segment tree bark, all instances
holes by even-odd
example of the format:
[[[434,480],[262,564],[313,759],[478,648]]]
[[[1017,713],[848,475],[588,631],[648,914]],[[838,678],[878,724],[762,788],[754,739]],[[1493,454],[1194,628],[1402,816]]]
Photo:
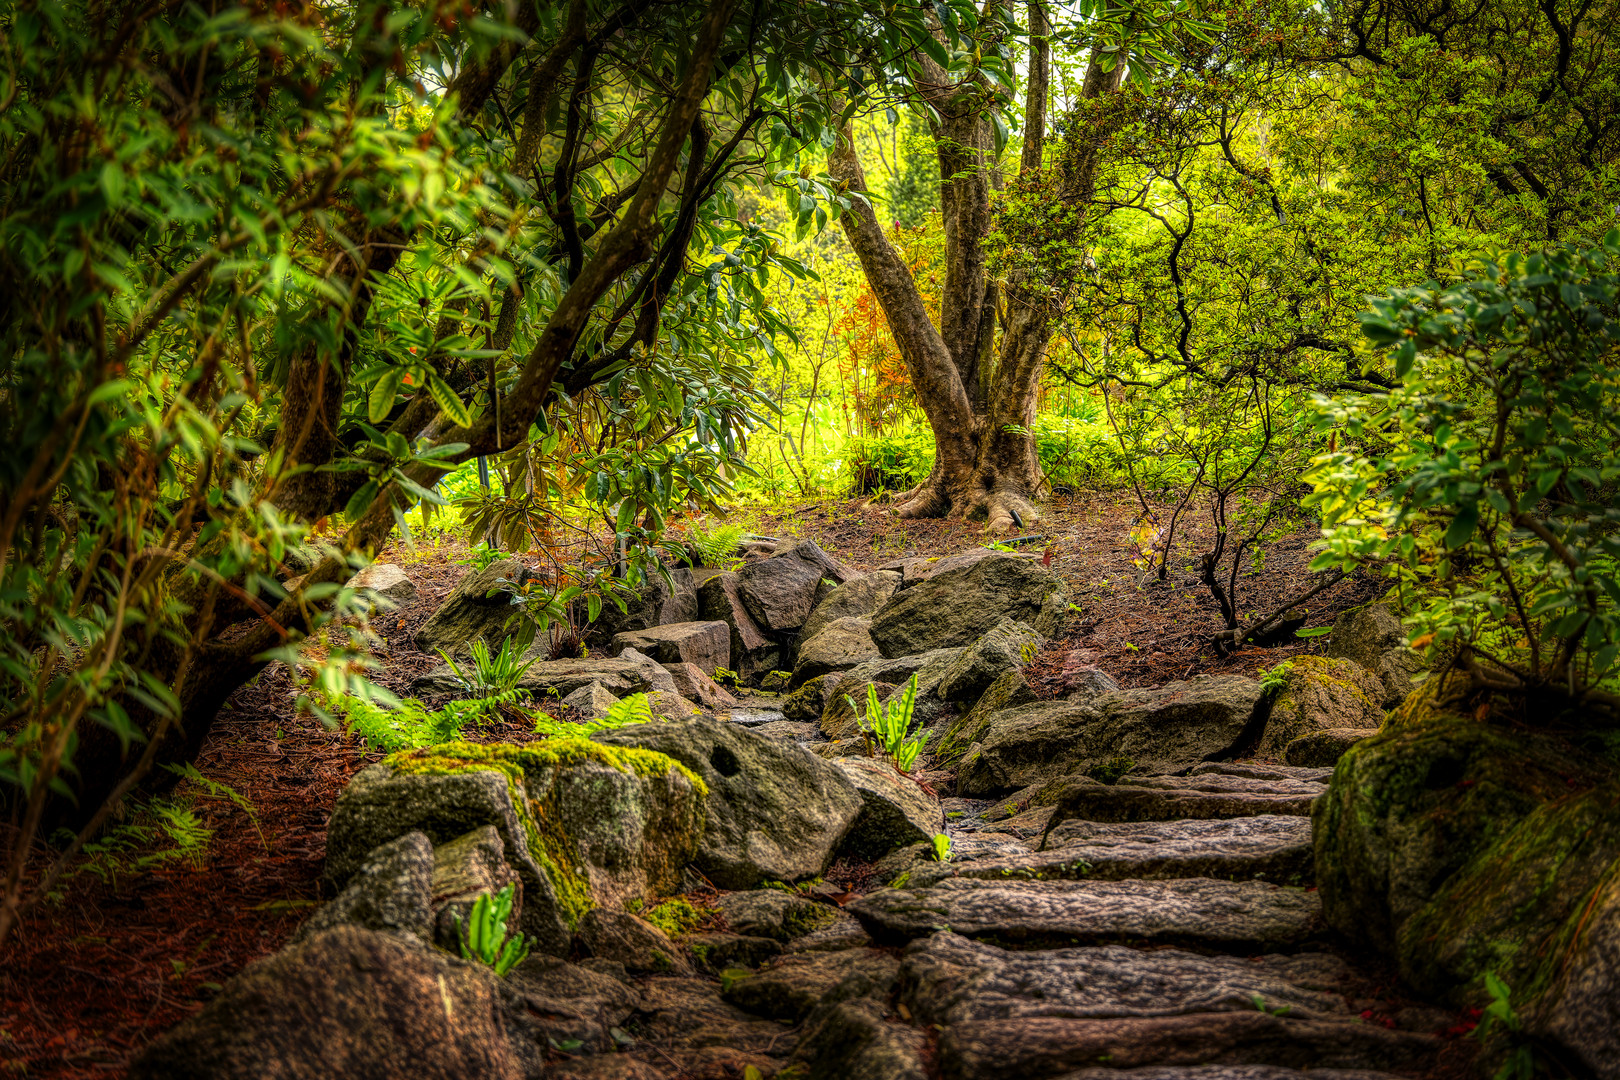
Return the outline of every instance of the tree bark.
[[[901,501],[895,512],[904,517],[960,515],[984,517],[993,532],[1021,528],[1036,516],[1034,502],[1043,483],[1033,433],[1039,382],[1057,305],[1048,294],[1015,278],[1000,286],[987,275],[985,241],[991,222],[990,200],[1001,184],[977,80],[951,85],[941,69],[924,58],[919,83],[923,98],[940,118],[933,126],[942,177],[942,221],[946,243],[946,269],[939,328],[934,327],[908,269],[889,243],[870,208],[860,205],[840,219],[891,329],[935,438],[936,462],[928,478]],[[1049,23],[1041,3],[1029,3],[1031,42],[1020,180],[1033,183],[1042,168],[1050,77]],[[847,130],[830,155],[829,171],[849,187],[864,191],[864,175]],[[1091,98],[1118,88],[1124,65],[1104,73],[1094,53],[1084,89]],[[1091,199],[1090,166],[1083,177],[1067,176],[1061,188],[1066,202],[1082,205]],[[998,300],[1007,301],[998,357],[993,363]]]

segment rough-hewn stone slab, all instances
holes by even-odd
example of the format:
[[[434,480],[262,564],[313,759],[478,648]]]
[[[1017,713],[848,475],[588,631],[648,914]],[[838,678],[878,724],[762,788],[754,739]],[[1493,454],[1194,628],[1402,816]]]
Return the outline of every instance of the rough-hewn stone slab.
[[[1059,941],[1134,941],[1197,943],[1214,947],[1293,946],[1317,936],[1323,928],[1317,894],[1253,881],[1236,882],[1199,878],[1165,881],[1009,881],[951,878],[925,889],[883,889],[863,897],[847,907],[876,940],[894,944],[931,934],[943,926],[968,937],[988,937],[1001,942],[1035,944]]]
[[[1260,1064],[1302,1069],[1408,1069],[1426,1064],[1438,1045],[1435,1039],[1358,1022],[1289,1019],[1253,1010],[1180,1016],[1091,1019],[1052,1017],[977,1020],[949,1026],[941,1032],[939,1044],[941,1072],[949,1080],[1033,1080],[1058,1076],[1076,1068],[1106,1063],[1113,1070],[1155,1065]]]
[[[1034,1017],[1101,1018],[1168,1016],[1224,1012],[1282,1011],[1296,1019],[1347,1019],[1353,1014],[1341,994],[1299,986],[1286,977],[1287,965],[1274,960],[1201,955],[1176,949],[1141,950],[1115,945],[1028,952],[1006,950],[951,933],[942,933],[914,942],[905,952],[901,969],[904,998],[918,1023],[949,1025],[1000,1018],[1010,1020]]]
[[[1395,1074],[1368,1070],[1312,1069],[1308,1072],[1279,1066],[1251,1065],[1195,1065],[1191,1066],[1150,1066],[1134,1069],[1089,1068],[1067,1073],[1056,1080],[1398,1080]]]
[[[1128,878],[1155,880],[1195,877],[1212,877],[1233,880],[1261,879],[1280,884],[1308,884],[1312,874],[1311,819],[1271,815],[1223,820],[1126,823],[1065,822],[1051,832],[1046,852],[919,868],[910,884],[921,888],[950,876],[1002,879],[1119,881]]]

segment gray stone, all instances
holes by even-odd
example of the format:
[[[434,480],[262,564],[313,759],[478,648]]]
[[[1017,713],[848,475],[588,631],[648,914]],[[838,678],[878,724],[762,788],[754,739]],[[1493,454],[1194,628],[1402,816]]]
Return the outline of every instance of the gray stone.
[[[319,908],[298,930],[292,941],[299,942],[321,931],[345,924],[377,931],[395,931],[429,942],[433,936],[432,884],[435,868],[434,848],[423,832],[411,831],[371,850],[337,898]]]
[[[1074,819],[1097,822],[1131,822],[1223,819],[1273,814],[1309,817],[1313,800],[1325,790],[1322,786],[1295,781],[1271,782],[1232,777],[1129,777],[1111,786],[1081,775],[1067,779],[1053,804],[1055,808],[1047,826],[1048,832],[1063,821]]]
[[[993,548],[979,548],[943,557],[914,556],[903,558],[885,564],[879,569],[899,573],[902,578],[899,588],[908,589],[943,572],[964,569],[998,554]],[[1031,555],[1014,554],[1013,557],[1033,562],[1036,558]]]
[[[847,677],[839,681],[819,723],[820,732],[829,739],[851,743],[850,747],[842,748],[838,753],[864,753],[860,737],[862,729],[860,719],[866,715],[869,708],[869,688],[875,690],[880,704],[888,699],[898,689],[894,684]]]
[[[842,617],[824,624],[800,645],[792,676],[793,683],[802,683],[815,677],[848,670],[860,664],[881,657],[869,634],[870,618]]]
[[[795,744],[759,735],[726,721],[698,718],[687,721],[638,725],[594,736],[606,745],[642,747],[664,753],[692,769],[708,786],[705,829],[694,863],[717,887],[732,889],[750,888],[766,880],[793,881],[821,874],[862,808],[860,796],[840,771]]]
[[[593,681],[574,690],[561,698],[559,704],[564,708],[576,710],[591,719],[602,719],[619,700],[599,682]]]
[[[802,685],[782,699],[782,711],[786,719],[794,721],[818,723],[829,705],[834,699],[837,686],[845,676],[841,671],[809,679]]]
[[[660,1048],[657,1060],[678,1062],[678,1076],[742,1077],[750,1064],[764,1073],[776,1071],[781,1063],[761,1052],[766,1048],[784,1057],[792,1050],[796,1039],[788,1024],[754,1015],[722,999],[719,984],[710,978],[661,977],[645,980],[634,1031],[640,1046]]]
[[[1620,1079],[1620,870],[1613,870],[1594,892],[1579,929],[1567,947],[1552,984],[1536,1004],[1528,1024],[1531,1032],[1566,1050],[1600,1080]]]
[[[1293,780],[1326,785],[1334,773],[1332,768],[1266,764],[1251,762],[1217,761],[1202,763],[1187,771],[1189,776],[1223,775],[1261,780]]]
[[[378,605],[386,610],[405,606],[416,599],[419,590],[399,565],[388,563],[373,563],[356,574],[347,582],[345,587],[360,590],[381,601]]]
[[[936,801],[912,778],[899,772],[890,761],[862,757],[839,759],[834,763],[854,785],[864,804],[845,842],[845,850],[862,859],[879,858],[895,848],[925,841],[931,843],[934,834],[943,831],[945,822]]]
[[[591,683],[597,683],[616,697],[659,689],[674,689],[666,673],[654,662],[638,653],[639,659],[602,657],[535,662],[526,669],[517,686],[543,703],[558,700]],[[470,690],[448,665],[438,665],[411,682],[412,693],[420,695],[471,694]]]
[[[1009,1077],[1055,1076],[1073,1068],[1107,1061],[1111,1076],[1130,1076],[1116,1071],[1151,1066],[1218,1064],[1264,1064],[1311,1070],[1310,1077],[1319,1069],[1382,1070],[1420,1070],[1432,1060],[1438,1048],[1438,1040],[1356,1021],[1290,1019],[1251,1009],[1247,1012],[1203,1013],[1179,1016],[1096,1019],[1047,1016],[969,1021],[947,1027],[940,1035],[939,1056],[944,1074],[958,1080],[1005,1080]]]
[[[1020,671],[1033,659],[1044,642],[1044,638],[1031,627],[1010,619],[1003,619],[964,651],[943,673],[939,687],[939,695],[943,700],[971,705],[999,678],[1009,672]]]
[[[885,657],[908,656],[939,648],[970,645],[1006,617],[1025,623],[1044,636],[1053,636],[1061,627],[1067,615],[1067,596],[1060,580],[1033,560],[998,553],[965,565],[943,570],[916,585],[899,591],[873,616],[872,637]]]
[[[499,772],[477,769],[445,775],[398,774],[390,765],[379,763],[355,775],[338,798],[328,822],[325,877],[332,886],[344,887],[376,847],[411,832],[420,832],[433,844],[447,843],[485,825],[494,825],[503,843],[507,860],[523,883],[525,901],[520,926],[539,952],[566,953],[570,932],[559,907],[551,878],[530,852],[525,831],[513,804],[512,786]]]
[[[670,675],[678,692],[685,698],[710,711],[719,712],[734,708],[737,704],[737,699],[721,687],[703,670],[691,663],[663,665]]]
[[[1122,688],[1113,678],[1099,668],[1087,665],[1065,672],[1066,698],[1071,701],[1084,702],[1094,700],[1108,694],[1120,692]]]
[[[949,875],[987,879],[1016,877],[1040,880],[1082,880],[1115,881],[1131,878],[1159,880],[1187,877],[1211,877],[1232,880],[1260,879],[1280,884],[1307,884],[1312,876],[1311,819],[1294,817],[1266,816],[1223,820],[1133,823],[1065,822],[1051,832],[1045,852],[920,867],[912,876],[913,887],[925,887]]]
[[[1230,1064],[1226,1065],[1150,1066],[1131,1069],[1087,1068],[1067,1073],[1055,1080],[1399,1080],[1397,1074],[1368,1070],[1324,1069],[1313,1068],[1305,1070],[1265,1065]]]
[[[717,975],[726,970],[742,967],[756,967],[782,952],[782,944],[773,938],[724,932],[691,933],[684,941],[699,963],[705,970]]]
[[[593,959],[576,966],[554,957],[531,955],[510,972],[503,983],[511,998],[507,1012],[509,1030],[513,1030],[538,1051],[577,1041],[579,1053],[617,1057],[612,1051],[619,1049],[612,1030],[626,1023],[639,1004],[639,995],[623,980],[589,969],[588,964],[608,965]],[[541,1074],[549,1079],[554,1075],[548,1067]]]
[[[693,971],[683,949],[675,944],[661,929],[626,911],[606,908],[596,908],[584,914],[577,935],[590,956],[619,963],[631,974],[664,974],[691,975]]]
[[[1206,956],[1171,948],[1144,950],[1114,945],[1013,952],[946,931],[915,941],[906,948],[902,966],[904,998],[919,1024],[951,1025],[995,1018],[1013,1020],[1035,1017],[1098,1018],[1165,1016],[1225,1012],[1256,1012],[1258,999],[1272,1012],[1283,1008],[1292,1019],[1348,1018],[1348,1004],[1338,995],[1297,985],[1286,978],[1287,965],[1227,956]]]
[[[140,1051],[128,1073],[137,1080],[262,1080],[267,1077],[344,1077],[350,1080],[391,1080],[404,1076],[429,1080],[460,1080],[467,1077],[520,1080],[526,1072],[503,1024],[502,988],[491,970],[395,934],[344,926],[321,931],[302,942],[247,966],[207,1005]]]
[[[782,667],[782,651],[779,643],[766,633],[753,618],[743,600],[738,574],[727,572],[710,577],[698,590],[699,614],[702,619],[724,621],[730,629],[731,638],[730,652],[734,669],[746,682],[758,682],[765,674]]]
[[[801,645],[834,621],[846,617],[869,618],[897,591],[901,578],[899,574],[887,571],[879,571],[869,574],[851,578],[830,591],[816,606],[801,628],[799,639]]]
[[[811,1080],[926,1080],[929,1074],[922,1060],[924,1038],[920,1031],[886,1021],[882,1005],[870,998],[829,1001],[807,1018],[804,1035],[794,1055],[794,1062],[805,1067]]]
[[[1380,705],[1387,709],[1400,704],[1413,689],[1413,677],[1427,668],[1423,658],[1406,644],[1407,636],[1399,620],[1384,604],[1373,604],[1341,614],[1335,621],[1324,648],[1325,655],[1353,661],[1374,674],[1383,686],[1384,694]]]
[[[1169,683],[1153,689],[1134,689],[1108,694],[1089,702],[1039,702],[1007,709],[989,716],[979,740],[979,749],[964,756],[958,776],[958,794],[992,796],[1065,775],[1082,772],[1128,760],[1139,771],[1176,771],[1229,753],[1248,730],[1263,697],[1257,682],[1237,676],[1199,676],[1189,681]]]
[[[431,653],[440,648],[453,655],[462,653],[473,640],[480,639],[497,651],[509,635],[508,624],[515,610],[512,585],[505,582],[521,585],[531,574],[518,559],[503,559],[492,563],[484,569],[467,573],[433,614],[415,634],[413,641],[419,651]]]
[[[505,848],[498,832],[492,825],[486,825],[452,841],[433,848],[432,894],[434,942],[453,952],[459,951],[469,914],[480,896],[497,894],[509,885],[515,886],[513,914],[507,919],[510,926],[521,926],[522,894],[520,879],[505,860]]]
[[[1287,746],[1299,738],[1331,729],[1362,728],[1370,735],[1384,720],[1382,701],[1385,691],[1379,678],[1360,665],[1350,660],[1306,655],[1288,660],[1285,684],[1273,699],[1263,735],[1254,751],[1257,756],[1274,759],[1283,757]]]
[[[887,998],[895,989],[900,965],[896,957],[874,949],[861,948],[834,952],[796,953],[776,958],[754,974],[732,980],[721,992],[726,1000],[753,1013],[775,1019],[800,1021],[828,994],[847,980],[851,982],[842,995],[846,998],[855,996]],[[855,984],[861,987],[857,995],[848,992]]]
[[[878,943],[900,944],[947,927],[956,934],[1030,946],[1067,942],[1121,941],[1195,945],[1226,950],[1293,947],[1322,936],[1325,930],[1316,893],[1259,882],[1190,878],[1156,881],[1025,881],[946,878],[928,888],[877,889],[847,907]]]
[[[730,642],[730,627],[726,622],[712,621],[674,623],[617,633],[612,639],[610,650],[619,655],[627,648],[636,650],[663,665],[690,664],[707,673],[731,667]]]
[[[843,910],[828,907],[827,910],[831,917],[825,924],[788,942],[785,950],[790,953],[809,952],[833,952],[857,948],[871,948],[875,943],[857,921]]]
[[[985,689],[971,709],[950,721],[930,748],[940,766],[955,766],[973,745],[980,742],[989,728],[991,718],[1002,710],[1034,702],[1036,698],[1020,668],[1006,672]]]
[[[823,579],[838,583],[850,576],[847,570],[837,566],[812,541],[803,541],[792,549],[744,566],[737,572],[737,586],[748,612],[758,626],[768,632],[789,633],[799,630],[810,616],[822,591]]]
[[[1350,728],[1332,728],[1310,732],[1289,742],[1282,752],[1283,761],[1295,766],[1314,766],[1332,768],[1355,743],[1378,733],[1376,729]]]
[[[616,634],[642,630],[663,625],[696,621],[699,617],[699,602],[696,590],[696,583],[690,570],[681,568],[669,571],[670,581],[666,583],[661,574],[654,573],[637,588],[626,601],[626,608],[622,612],[614,602],[604,604],[597,620],[585,629],[584,639],[593,650],[606,649]]]
[[[792,682],[792,672],[776,670],[768,672],[758,680],[760,689],[768,693],[784,693],[790,689]]]
[[[720,898],[716,905],[732,931],[744,935],[768,938],[785,943],[831,924],[835,913],[830,907],[808,899],[796,893],[780,889],[760,889],[726,894]]]

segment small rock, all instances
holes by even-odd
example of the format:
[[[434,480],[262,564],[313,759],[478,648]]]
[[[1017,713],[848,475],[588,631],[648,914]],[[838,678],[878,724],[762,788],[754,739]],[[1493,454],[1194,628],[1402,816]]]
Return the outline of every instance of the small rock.
[[[864,662],[881,658],[870,636],[870,619],[862,617],[842,617],[826,623],[800,645],[792,677],[794,682],[801,683],[809,679],[852,668]]]
[[[1384,688],[1383,698],[1378,704],[1387,709],[1398,705],[1413,691],[1413,677],[1427,668],[1423,658],[1406,644],[1406,633],[1399,620],[1384,604],[1373,604],[1341,614],[1335,621],[1324,648],[1325,656],[1351,660],[1375,675]]]
[[[782,945],[773,938],[722,932],[695,933],[685,939],[685,943],[703,968],[713,974],[740,967],[754,968],[782,952]]]
[[[833,621],[845,617],[870,618],[896,591],[901,579],[899,574],[887,571],[878,571],[873,573],[850,579],[832,590],[818,603],[800,631],[799,639],[801,643],[807,641]]]
[[[944,672],[939,685],[939,695],[943,700],[971,705],[997,680],[1009,672],[1022,669],[1035,657],[1045,639],[1031,627],[1011,619],[1003,619],[964,651]]]
[[[529,570],[517,559],[503,559],[492,563],[484,569],[467,573],[433,614],[421,627],[413,639],[418,650],[429,654],[440,648],[453,655],[462,653],[473,640],[481,639],[493,649],[499,649],[509,634],[507,627],[515,610],[512,605],[513,586],[522,584],[529,576]]]
[[[706,620],[716,620],[726,622],[731,632],[730,651],[734,668],[745,681],[756,681],[767,673],[782,667],[782,651],[780,645],[763,630],[749,612],[742,596],[738,574],[727,572],[709,578],[698,590],[700,616]]]
[[[868,998],[827,1002],[808,1018],[804,1036],[792,1059],[806,1068],[811,1077],[845,1080],[926,1080],[929,1074],[922,1061],[923,1037],[921,1031],[885,1021],[883,1006]]]
[[[317,910],[299,929],[293,939],[295,943],[335,926],[352,925],[375,931],[397,931],[429,942],[433,936],[432,886],[435,869],[435,853],[429,839],[419,831],[411,831],[372,850],[337,897]]]
[[[579,940],[593,957],[620,963],[631,974],[661,974],[692,975],[693,971],[682,950],[660,929],[628,912],[596,907],[584,915],[578,930]]]
[[[514,884],[514,906],[508,920],[510,926],[521,926],[522,894],[520,879],[506,862],[504,845],[497,830],[490,824],[433,849],[432,892],[435,943],[453,952],[458,952],[470,912],[481,895],[492,895]]]
[[[791,687],[792,673],[785,671],[772,671],[765,674],[760,680],[760,688],[764,691],[770,693],[784,693]]]
[[[694,663],[663,664],[670,674],[677,690],[685,698],[712,712],[719,712],[736,707],[737,699],[718,685],[713,679]]]
[[[741,934],[787,942],[823,927],[834,920],[833,909],[788,891],[776,888],[731,893],[721,897],[716,905],[732,931]]]
[[[722,992],[726,1000],[753,1013],[775,1019],[800,1021],[836,987],[849,982],[840,996],[846,999],[853,996],[887,998],[896,986],[900,965],[896,958],[881,951],[863,948],[833,952],[793,954],[776,958],[758,972],[732,981]],[[848,991],[858,986],[854,995]]]
[[[813,610],[824,579],[838,583],[850,574],[837,566],[812,541],[804,541],[790,550],[763,560],[746,564],[737,572],[737,586],[748,612],[757,625],[768,632],[787,633],[800,630]]]
[[[863,807],[845,841],[845,849],[862,860],[877,859],[895,848],[921,842],[931,842],[934,834],[943,831],[945,822],[936,801],[912,778],[899,772],[890,761],[871,758],[840,758],[834,763],[852,782],[862,798]]]
[[[393,563],[372,563],[351,578],[344,587],[364,591],[383,600],[385,608],[396,608],[405,606],[417,598],[418,589],[403,569]]]
[[[593,681],[571,692],[560,700],[560,705],[565,708],[575,710],[592,719],[602,719],[619,700],[600,683]]]
[[[1308,733],[1289,742],[1283,750],[1282,757],[1289,765],[1332,768],[1355,743],[1378,733],[1376,729],[1352,728],[1331,728]]]
[[[1287,746],[1299,738],[1328,730],[1360,728],[1372,735],[1385,718],[1381,703],[1385,690],[1379,678],[1353,661],[1306,655],[1288,661],[1285,682],[1273,699],[1264,732],[1254,752],[1258,757],[1283,758]]]

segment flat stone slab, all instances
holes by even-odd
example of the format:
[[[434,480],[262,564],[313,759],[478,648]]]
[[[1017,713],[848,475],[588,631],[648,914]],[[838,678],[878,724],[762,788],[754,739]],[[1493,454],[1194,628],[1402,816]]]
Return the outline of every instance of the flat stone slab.
[[[1327,788],[1324,783],[1288,777],[1254,777],[1222,772],[1195,772],[1185,776],[1125,776],[1118,784],[1169,791],[1265,796],[1287,796],[1311,798],[1324,792]]]
[[[1290,1019],[1252,1009],[1247,1012],[1202,1013],[1178,1016],[1101,1019],[1046,1016],[974,1020],[948,1026],[939,1035],[939,1059],[943,1075],[954,1080],[998,1080],[1057,1077],[1075,1069],[1107,1062],[1110,1077],[1125,1076],[1116,1070],[1155,1066],[1226,1065],[1266,1065],[1309,1070],[1312,1078],[1321,1076],[1319,1069],[1358,1070],[1408,1070],[1426,1067],[1440,1045],[1437,1039],[1355,1021]]]
[[[1317,785],[1298,785],[1314,789],[1303,793],[1276,793],[1253,788],[1276,788],[1280,784],[1229,777],[1191,778],[1146,778],[1143,784],[1122,781],[1114,786],[1092,783],[1067,787],[1049,818],[1048,829],[1073,818],[1094,822],[1131,822],[1228,819],[1264,815],[1310,816],[1312,803],[1325,789]]]
[[[1290,779],[1325,784],[1330,780],[1333,772],[1332,768],[1229,762],[1205,762],[1194,766],[1189,772],[1189,776],[1225,775],[1265,780],[1272,779]]]
[[[898,944],[948,928],[956,934],[1024,945],[1058,942],[1096,942],[1113,941],[1194,943],[1218,948],[1291,947],[1314,938],[1324,931],[1317,893],[1252,881],[1236,882],[1199,878],[1164,881],[1013,881],[949,878],[928,889],[880,889],[849,904],[846,909],[881,943]]]
[[[904,953],[900,974],[906,1002],[918,1023],[948,1025],[999,1019],[1011,1021],[1031,1017],[1102,1018],[1172,1016],[1205,1013],[1265,1011],[1298,1019],[1347,1019],[1353,1015],[1343,995],[1298,985],[1287,978],[1290,957],[1205,956],[1174,949],[1141,950],[1115,945],[1030,952],[1010,951],[950,933],[942,933],[914,942]]]
[[[914,873],[910,884],[921,889],[952,876],[995,879],[1120,881],[1131,877],[1152,880],[1201,877],[1241,880],[1259,879],[1279,884],[1309,884],[1313,870],[1310,818],[1268,815],[1220,820],[1125,823],[1064,822],[1051,831],[1046,851],[966,862],[924,865]]]

